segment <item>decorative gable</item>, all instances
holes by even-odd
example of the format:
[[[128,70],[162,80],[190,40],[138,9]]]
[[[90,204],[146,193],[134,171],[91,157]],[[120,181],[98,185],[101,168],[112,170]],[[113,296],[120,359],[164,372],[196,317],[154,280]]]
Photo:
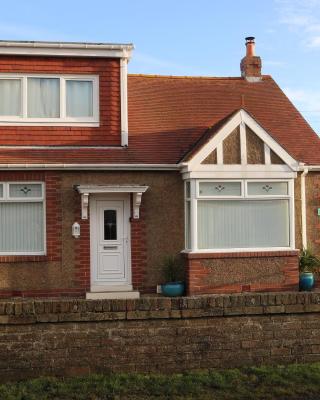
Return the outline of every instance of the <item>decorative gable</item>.
[[[190,159],[182,163],[183,168],[182,172],[188,174],[188,177],[207,177],[212,176],[224,178],[244,177],[247,178],[288,178],[295,177],[299,165],[280,144],[275,141],[270,134],[263,129],[245,110],[241,109],[230,117],[218,130],[211,132],[207,132],[208,138],[193,154]]]

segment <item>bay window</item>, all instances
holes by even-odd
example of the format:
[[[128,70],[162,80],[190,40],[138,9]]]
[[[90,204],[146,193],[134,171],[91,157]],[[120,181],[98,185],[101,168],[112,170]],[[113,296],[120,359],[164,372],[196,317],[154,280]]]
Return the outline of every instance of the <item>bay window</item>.
[[[38,255],[45,254],[45,218],[44,195],[44,187],[43,183],[34,182],[30,183],[6,182],[0,184],[0,255]]]
[[[289,249],[294,247],[293,230],[293,182],[289,181],[235,180],[224,181],[216,180],[193,180],[185,182],[185,205],[186,249],[196,251],[235,251],[266,250]]]
[[[45,124],[50,125],[71,125],[98,126],[99,118],[99,100],[98,77],[82,75],[80,76],[66,75],[0,74],[0,123],[3,125],[21,125],[26,124],[41,125]]]

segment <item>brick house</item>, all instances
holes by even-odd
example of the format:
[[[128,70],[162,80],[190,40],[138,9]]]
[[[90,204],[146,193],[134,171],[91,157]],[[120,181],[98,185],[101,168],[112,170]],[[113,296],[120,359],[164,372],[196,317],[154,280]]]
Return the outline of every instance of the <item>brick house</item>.
[[[241,62],[241,77],[190,77],[127,75],[127,66],[133,45],[41,42],[0,42],[0,297],[23,296],[80,296],[89,298],[138,297],[140,293],[152,293],[163,280],[161,261],[165,255],[181,253],[185,261],[188,294],[283,290],[296,289],[298,284],[298,251],[309,245],[318,253],[320,222],[317,215],[320,192],[320,146],[318,137],[270,76],[261,74],[261,59],[254,55],[254,38],[247,38],[246,55]]]

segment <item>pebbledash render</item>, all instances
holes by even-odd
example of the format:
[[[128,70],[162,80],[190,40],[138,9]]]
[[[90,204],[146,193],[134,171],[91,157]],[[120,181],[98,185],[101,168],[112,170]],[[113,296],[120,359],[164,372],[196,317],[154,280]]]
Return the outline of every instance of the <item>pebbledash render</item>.
[[[137,298],[142,293],[155,293],[158,285],[164,282],[162,263],[164,256],[180,254],[184,261],[188,294],[292,290],[298,287],[298,250],[310,246],[316,254],[320,252],[320,143],[318,137],[270,76],[261,74],[261,59],[255,55],[254,37],[246,38],[246,54],[241,63],[241,77],[188,77],[127,74],[127,65],[134,47],[129,44],[30,42],[0,41],[0,297],[39,297],[68,296],[93,298]]]

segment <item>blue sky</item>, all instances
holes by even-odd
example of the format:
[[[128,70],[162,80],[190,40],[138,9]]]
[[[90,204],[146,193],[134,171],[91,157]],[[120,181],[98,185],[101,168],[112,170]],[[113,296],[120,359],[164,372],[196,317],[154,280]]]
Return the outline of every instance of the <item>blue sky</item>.
[[[181,75],[238,76],[240,60],[244,54],[244,36],[256,36],[257,54],[262,57],[264,73],[271,74],[317,132],[320,133],[320,0],[160,0],[124,0],[120,1],[98,0],[57,0],[53,1],[41,0],[17,0],[1,2],[0,24],[0,39],[120,42],[133,42],[136,48],[129,66],[130,73],[143,73]]]

